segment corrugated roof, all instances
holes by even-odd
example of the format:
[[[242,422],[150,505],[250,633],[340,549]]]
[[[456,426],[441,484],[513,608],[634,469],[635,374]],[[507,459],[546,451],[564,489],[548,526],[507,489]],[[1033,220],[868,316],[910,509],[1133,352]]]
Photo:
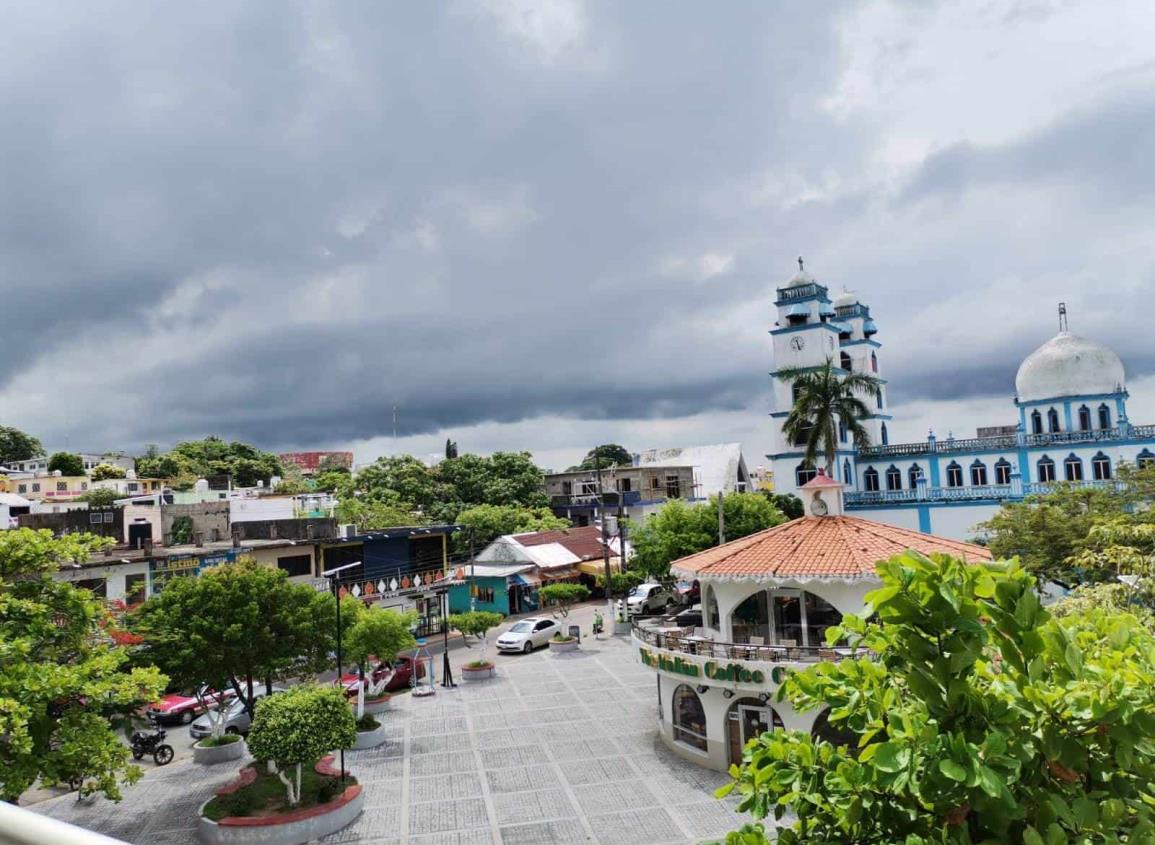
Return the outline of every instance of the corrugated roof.
[[[580,560],[586,560],[602,557],[601,527],[595,525],[530,533],[511,535],[523,547],[531,547],[549,544],[557,544],[565,548]]]
[[[843,516],[809,517],[794,520],[723,545],[674,561],[672,571],[686,576],[749,579],[791,579],[824,578],[850,579],[874,576],[874,564],[910,549],[926,554],[945,553],[968,560],[992,560],[991,552],[984,547],[854,517]]]

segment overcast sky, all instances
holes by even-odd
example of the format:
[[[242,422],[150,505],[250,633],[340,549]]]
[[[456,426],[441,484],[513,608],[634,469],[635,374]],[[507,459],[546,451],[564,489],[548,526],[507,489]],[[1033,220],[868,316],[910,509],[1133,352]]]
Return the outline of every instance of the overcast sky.
[[[564,467],[596,442],[619,441],[631,449],[740,439],[752,465],[769,447],[772,299],[801,256],[833,294],[848,286],[873,308],[895,417],[891,442],[1017,420],[1011,400],[1018,361],[1056,331],[1055,303],[1067,301],[1072,330],[1111,344],[1126,363],[1134,422],[1155,422],[1155,351],[1150,328],[1155,276],[1155,12],[1149,2],[853,3],[483,0],[436,2],[45,2],[3,2],[0,75],[0,422],[31,430],[53,448],[131,449],[214,433],[277,449],[354,448],[359,462],[396,450],[431,454],[451,436],[463,451],[529,448],[545,466]]]

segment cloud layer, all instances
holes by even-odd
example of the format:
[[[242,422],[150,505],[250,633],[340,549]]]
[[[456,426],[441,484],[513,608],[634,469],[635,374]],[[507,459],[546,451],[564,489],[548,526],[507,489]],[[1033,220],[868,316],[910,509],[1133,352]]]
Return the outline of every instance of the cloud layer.
[[[526,447],[564,462],[594,441],[631,439],[632,447],[739,437],[755,460],[766,449],[773,292],[800,251],[825,283],[857,289],[876,314],[899,436],[920,437],[926,419],[943,414],[943,430],[985,403],[1006,422],[1017,361],[1054,332],[1054,303],[1067,301],[1073,329],[1114,345],[1134,381],[1155,373],[1155,355],[1143,332],[1155,261],[1150,239],[1155,65],[1147,60],[1155,16],[1139,2],[1107,21],[1093,2],[1000,4],[963,17],[951,7],[891,2],[834,5],[726,4],[706,13],[690,4],[460,0],[438,4],[322,3],[12,5],[0,41],[0,280],[5,352],[0,358],[0,421],[28,428],[53,445],[129,448],[212,432],[252,439],[270,448],[354,445],[362,461],[392,448],[392,408],[398,407],[399,448],[426,449],[451,433],[467,449]]]

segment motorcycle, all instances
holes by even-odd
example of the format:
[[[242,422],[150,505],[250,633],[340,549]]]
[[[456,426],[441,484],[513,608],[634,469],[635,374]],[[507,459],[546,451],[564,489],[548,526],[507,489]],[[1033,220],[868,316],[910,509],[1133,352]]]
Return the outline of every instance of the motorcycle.
[[[139,731],[134,732],[131,739],[131,752],[134,760],[140,761],[146,754],[151,754],[157,766],[162,766],[171,762],[174,756],[174,749],[169,745],[162,742],[166,736],[166,731],[159,728],[153,732]]]

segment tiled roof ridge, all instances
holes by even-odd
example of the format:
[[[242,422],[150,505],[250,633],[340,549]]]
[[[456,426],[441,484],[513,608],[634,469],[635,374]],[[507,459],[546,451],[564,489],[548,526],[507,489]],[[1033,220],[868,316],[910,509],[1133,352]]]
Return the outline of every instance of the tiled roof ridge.
[[[806,524],[811,523],[814,518],[800,517],[753,533],[737,539],[683,557],[680,562],[684,564],[696,558],[709,556],[710,560],[703,567],[712,567],[723,563],[753,545],[774,534],[787,534],[789,529],[799,528]],[[791,554],[818,527],[817,524],[791,545]],[[721,550],[727,550],[722,554],[718,554]]]
[[[963,554],[974,551],[978,546],[974,544],[942,537],[856,517],[841,516],[842,526],[849,525],[860,531],[882,540],[893,543],[899,542],[907,548],[918,550],[911,540],[921,545],[931,540],[937,545],[942,545],[954,548]]]

